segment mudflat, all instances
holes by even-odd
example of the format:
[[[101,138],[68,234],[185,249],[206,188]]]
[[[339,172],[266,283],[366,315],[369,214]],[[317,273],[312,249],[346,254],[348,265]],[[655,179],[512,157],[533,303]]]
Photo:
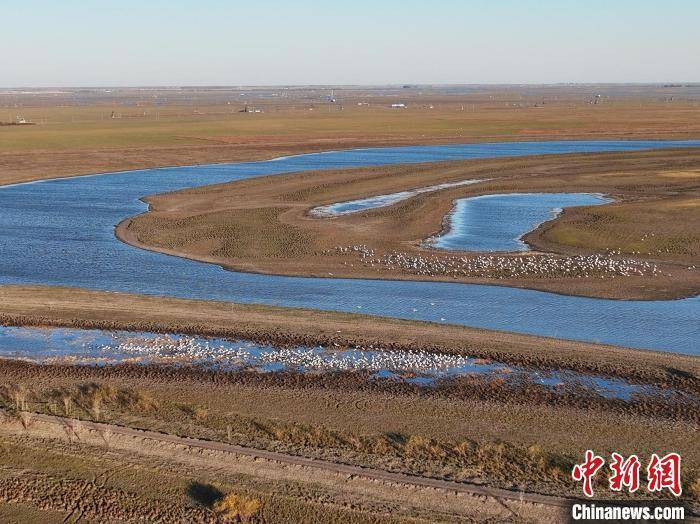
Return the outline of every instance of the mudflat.
[[[119,239],[139,247],[217,264],[233,270],[301,276],[435,280],[514,286],[568,294],[621,299],[670,299],[697,295],[700,286],[700,151],[691,149],[477,160],[299,173],[246,180],[145,197],[150,212],[123,221],[115,230]],[[467,267],[470,263],[479,266],[481,253],[448,253],[426,247],[422,242],[441,230],[456,198],[517,192],[602,192],[615,200],[609,205],[568,208],[556,219],[545,223],[524,237],[534,251],[524,255],[497,254],[497,263],[489,270]],[[420,194],[392,205],[341,216],[320,218],[308,213],[315,206],[472,179],[484,180],[479,183]],[[604,259],[605,263],[594,262],[586,256]],[[637,274],[628,268],[643,267]]]

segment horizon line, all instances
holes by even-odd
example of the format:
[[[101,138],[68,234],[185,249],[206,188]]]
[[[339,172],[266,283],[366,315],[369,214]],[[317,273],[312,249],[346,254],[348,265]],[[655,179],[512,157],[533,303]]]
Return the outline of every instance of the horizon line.
[[[335,83],[284,84],[286,83],[272,84],[114,84],[40,85],[26,85],[0,86],[0,90],[35,89],[39,90],[58,89],[186,89],[199,88],[222,89],[280,88],[285,89],[320,88],[385,88],[389,87],[410,88],[433,87],[529,87],[596,86],[646,86],[655,87],[671,85],[681,87],[700,87],[700,81],[666,80],[668,81],[590,82],[495,82],[471,83],[449,82],[421,83],[414,82],[350,84]]]

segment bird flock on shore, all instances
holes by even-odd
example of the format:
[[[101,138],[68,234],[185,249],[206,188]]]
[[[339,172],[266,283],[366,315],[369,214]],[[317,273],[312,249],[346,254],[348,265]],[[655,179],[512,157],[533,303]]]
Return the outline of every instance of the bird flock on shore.
[[[233,369],[247,367],[266,369],[299,369],[321,371],[368,371],[373,372],[386,371],[434,375],[450,371],[481,372],[503,369],[502,365],[461,355],[454,355],[424,351],[386,351],[373,347],[356,347],[346,350],[333,350],[322,347],[278,347],[239,342],[212,341],[183,336],[157,336],[153,337],[130,337],[114,345],[106,344],[99,347],[102,352],[126,355],[132,360],[143,361],[201,364]]]
[[[178,334],[160,334],[145,332],[107,331],[88,331],[75,338],[69,330],[55,330],[59,338],[66,338],[66,351],[61,354],[53,349],[50,355],[40,356],[14,354],[13,358],[44,364],[103,366],[124,363],[175,366],[190,366],[221,371],[234,371],[246,370],[262,372],[291,371],[304,373],[345,372],[369,372],[368,378],[378,380],[396,380],[427,386],[436,385],[440,379],[463,377],[483,377],[486,381],[496,380],[502,385],[504,379],[513,385],[523,380],[555,388],[571,384],[577,387],[591,388],[602,395],[627,397],[645,387],[619,379],[564,370],[539,370],[528,367],[510,365],[488,359],[416,349],[398,350],[371,344],[346,347],[336,343],[326,346],[288,346],[280,347],[248,340],[234,340]]]
[[[347,349],[332,349],[321,346],[315,347],[277,347],[245,341],[232,341],[197,338],[183,335],[159,335],[137,336],[129,335],[124,338],[116,336],[114,344],[103,344],[97,348],[110,357],[100,359],[102,365],[120,359],[125,362],[179,365],[192,365],[229,371],[248,369],[265,372],[282,370],[308,372],[365,371],[372,373],[372,378],[390,378],[425,384],[432,384],[441,377],[452,377],[468,375],[478,375],[498,378],[509,377],[527,377],[540,384],[552,387],[558,387],[570,382],[594,389],[605,396],[618,396],[627,397],[634,392],[642,391],[643,387],[622,380],[581,374],[568,371],[544,373],[515,366],[508,366],[491,360],[419,350],[389,351],[372,345]]]
[[[620,251],[610,251],[604,254],[566,256],[535,254],[511,256],[498,254],[469,256],[463,255],[433,255],[413,254],[397,251],[381,254],[365,245],[354,245],[350,246],[339,246],[323,252],[325,254],[355,255],[365,267],[407,273],[422,276],[478,277],[499,279],[525,277],[529,278],[548,277],[595,278],[641,276],[656,276],[662,274],[656,264],[650,262],[620,257]]]

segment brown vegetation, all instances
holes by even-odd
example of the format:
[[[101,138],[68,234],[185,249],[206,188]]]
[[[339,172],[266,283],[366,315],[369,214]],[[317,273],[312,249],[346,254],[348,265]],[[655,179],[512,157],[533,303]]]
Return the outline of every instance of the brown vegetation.
[[[73,399],[72,417],[151,429],[199,438],[425,476],[474,481],[500,487],[543,490],[556,493],[572,488],[569,477],[560,474],[582,449],[612,449],[642,453],[655,448],[681,451],[689,474],[700,464],[691,436],[698,421],[698,396],[677,398],[671,392],[658,396],[639,396],[629,400],[601,398],[581,387],[556,391],[540,386],[477,379],[447,383],[431,388],[391,381],[371,381],[366,375],[354,373],[320,375],[291,373],[219,372],[156,366],[132,366],[82,367],[33,364],[0,360],[0,378],[12,388],[25,387],[25,409],[62,416],[69,414],[58,400],[67,396]],[[2,394],[0,406],[20,414],[11,394]],[[96,413],[93,398],[105,399]],[[576,439],[571,441],[571,427],[578,427]]]
[[[144,517],[129,514],[139,502],[147,509],[146,518],[153,521],[180,521],[219,522],[230,521],[215,511],[227,493],[235,493],[246,514],[258,506],[251,520],[257,522],[457,522],[495,517],[504,522],[556,522],[552,515],[561,511],[561,499],[531,494],[520,495],[503,491],[442,481],[422,481],[414,477],[250,450],[242,448],[119,427],[82,423],[77,429],[81,438],[67,441],[62,426],[74,426],[78,421],[37,416],[37,424],[27,431],[10,422],[0,423],[0,447],[8,453],[0,478],[10,478],[11,484],[0,496],[0,515],[41,513],[39,520],[49,522],[48,518],[60,512],[65,519],[136,521]],[[97,501],[67,501],[80,496],[69,491],[72,480],[79,480],[87,493],[97,495]],[[109,428],[113,428],[113,436],[107,444],[101,436]],[[69,480],[60,481],[68,473]]]
[[[213,506],[214,511],[221,517],[229,522],[247,522],[258,514],[262,505],[260,499],[248,497],[231,492],[215,502]]]

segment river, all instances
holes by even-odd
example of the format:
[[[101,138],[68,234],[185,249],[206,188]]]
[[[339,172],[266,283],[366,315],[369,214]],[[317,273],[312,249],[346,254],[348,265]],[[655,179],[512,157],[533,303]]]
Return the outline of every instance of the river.
[[[342,311],[448,323],[641,348],[651,348],[696,355],[700,353],[700,297],[670,301],[620,301],[575,297],[506,287],[450,283],[285,277],[226,271],[217,266],[137,249],[115,239],[114,226],[123,219],[146,210],[139,197],[195,186],[298,171],[478,158],[651,149],[673,147],[700,147],[700,141],[561,141],[557,142],[522,142],[362,149],[292,156],[268,161],[143,170],[51,180],[0,187],[0,284],[34,284],[75,287],[187,298],[207,299]]]

